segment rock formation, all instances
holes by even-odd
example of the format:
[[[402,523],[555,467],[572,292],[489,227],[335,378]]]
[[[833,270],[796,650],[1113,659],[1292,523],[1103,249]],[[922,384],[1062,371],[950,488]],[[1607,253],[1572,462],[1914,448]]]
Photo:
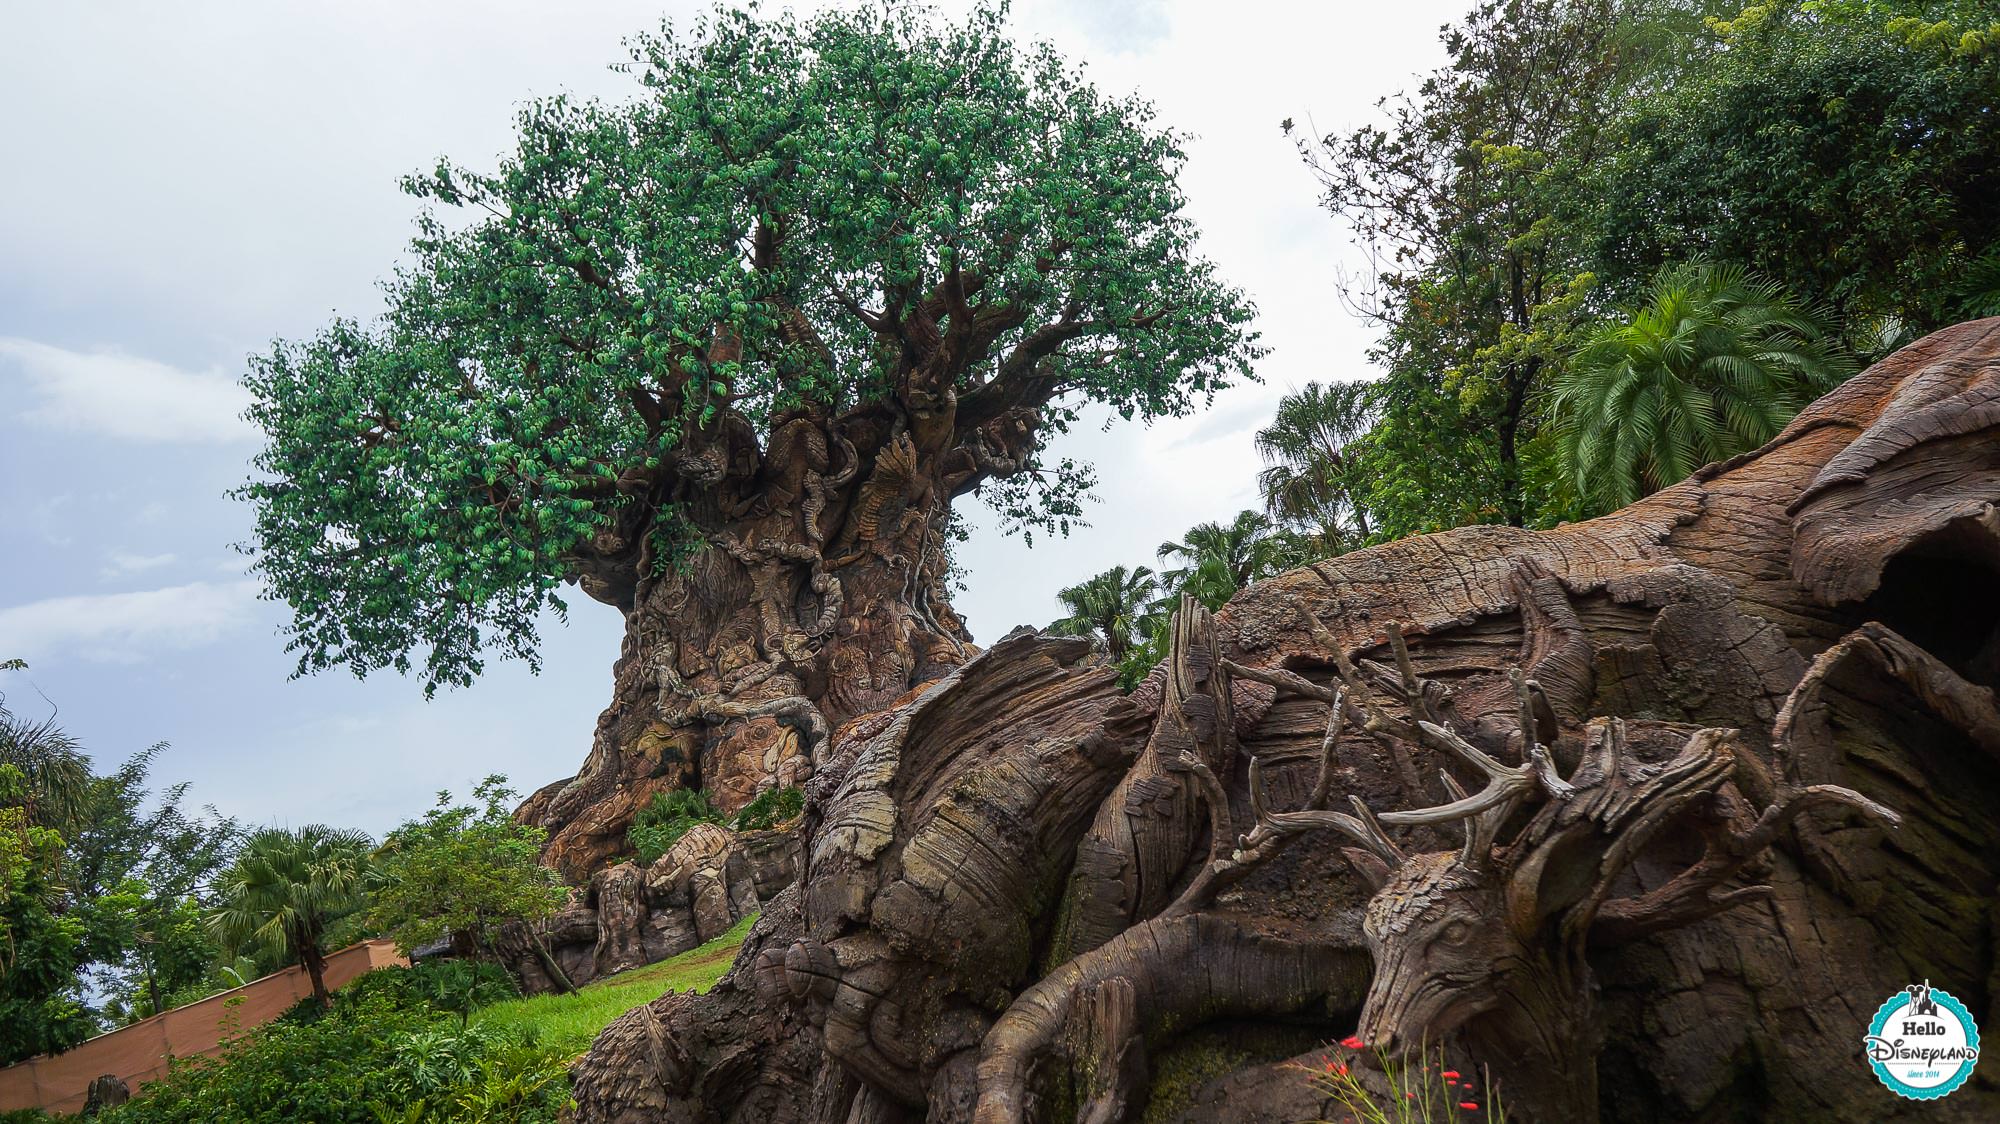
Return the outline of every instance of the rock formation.
[[[544,947],[572,986],[685,952],[717,936],[760,909],[793,880],[797,835],[782,829],[736,833],[714,823],[698,823],[649,867],[626,861],[598,871],[583,888],[572,891],[570,904],[542,926],[540,945],[518,922],[504,929],[498,942],[503,960],[531,994],[555,989],[543,956]]]
[[[1474,526],[1345,555],[1250,587],[1215,616],[1184,605],[1168,661],[1129,696],[1086,642],[1016,632],[889,705],[850,717],[830,732],[807,790],[796,880],[765,907],[730,975],[707,995],[669,995],[614,1022],[574,1069],[578,1124],[693,1122],[1291,1121],[1331,1115],[1290,1061],[1318,1059],[1329,1040],[1358,1034],[1394,1058],[1428,1040],[1464,1066],[1489,1066],[1516,1121],[1985,1120],[2000,1117],[2000,1071],[1989,1064],[1951,1098],[1919,1105],[1882,1089],[1859,1056],[1869,1017],[1883,1000],[1922,979],[1951,992],[1992,1027],[2000,970],[2000,319],[1938,332],[1882,361],[1805,411],[1774,441],[1607,517],[1545,532]],[[592,881],[600,920],[612,886],[640,879],[637,871]]]

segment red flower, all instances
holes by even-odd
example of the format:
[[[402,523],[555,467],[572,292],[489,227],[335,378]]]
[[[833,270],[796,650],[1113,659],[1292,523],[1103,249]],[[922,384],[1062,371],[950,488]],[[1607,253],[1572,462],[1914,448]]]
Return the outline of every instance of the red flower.
[[[1441,1073],[1442,1078],[1453,1079],[1457,1079],[1461,1077],[1460,1072],[1453,1070],[1446,1070]]]
[[[1467,1110],[1477,1110],[1480,1106],[1475,1102],[1469,1101],[1459,1102],[1459,1108]]]
[[[1346,1048],[1356,1050],[1364,1048],[1365,1044],[1358,1036],[1349,1036],[1341,1040],[1340,1045]]]
[[[1415,1092],[1406,1092],[1405,1095],[1406,1099],[1415,1099]]]

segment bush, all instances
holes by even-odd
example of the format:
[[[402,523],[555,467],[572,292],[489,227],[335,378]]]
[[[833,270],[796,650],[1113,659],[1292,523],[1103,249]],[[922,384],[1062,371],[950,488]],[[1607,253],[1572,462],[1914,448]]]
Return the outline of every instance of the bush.
[[[392,1046],[396,1067],[394,1099],[370,1105],[380,1124],[553,1124],[567,1101],[567,1056],[490,1027],[479,1026],[439,1027],[400,1036]]]
[[[198,1124],[226,1120],[242,1124],[379,1124],[370,1102],[397,1103],[396,1057],[390,1043],[400,1035],[422,1030],[435,1016],[397,1008],[382,998],[344,999],[333,1012],[309,1022],[277,1021],[232,1040],[218,1056],[174,1061],[166,1077],[146,1085],[137,1099],[99,1114],[99,1124]]]
[[[377,972],[340,993],[335,1009],[309,1022],[277,1021],[234,1039],[215,1057],[173,1062],[167,1077],[147,1085],[138,1099],[100,1114],[98,1124],[202,1124],[225,1120],[237,1124],[496,1124],[553,1124],[568,1099],[567,1055],[536,1045],[531,1036],[440,1020],[423,994],[430,988],[470,982],[496,995],[491,965],[446,964]]]
[[[739,811],[733,826],[740,831],[766,830],[794,819],[802,813],[804,805],[804,791],[797,787],[766,789]]]
[[[426,961],[411,967],[390,967],[368,973],[341,991],[336,1002],[350,1002],[377,996],[399,1010],[435,1011],[458,1015],[461,1021],[481,1007],[519,997],[519,990],[511,974],[497,964],[456,959]]]
[[[637,851],[641,865],[651,865],[698,823],[725,823],[725,815],[713,805],[706,792],[684,789],[675,789],[655,794],[650,804],[637,814],[628,833],[628,842]]]

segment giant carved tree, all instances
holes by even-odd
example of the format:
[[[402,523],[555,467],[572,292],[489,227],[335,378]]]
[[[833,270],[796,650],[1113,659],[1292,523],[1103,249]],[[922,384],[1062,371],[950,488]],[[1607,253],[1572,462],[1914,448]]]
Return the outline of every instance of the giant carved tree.
[[[388,312],[372,326],[343,321],[256,358],[248,381],[269,442],[244,493],[257,507],[257,560],[273,594],[290,604],[300,669],[418,670],[427,685],[469,683],[488,654],[534,659],[537,619],[568,582],[627,616],[614,693],[580,775],[535,795],[525,813],[551,830],[554,859],[573,875],[619,849],[629,814],[660,788],[698,784],[739,805],[760,786],[807,775],[836,723],[887,703],[968,657],[968,633],[944,597],[952,500],[975,490],[1023,529],[1061,529],[1075,516],[1088,469],[1045,459],[1042,448],[1092,401],[1132,418],[1182,413],[1249,369],[1258,354],[1249,303],[1196,254],[1175,177],[1183,154],[1143,101],[1105,97],[1047,47],[1017,48],[991,8],[953,26],[901,6],[793,20],[729,12],[631,44],[643,97],[620,105],[545,99],[520,114],[518,149],[489,173],[444,163],[405,189],[446,209],[422,219],[410,262],[386,286]]]

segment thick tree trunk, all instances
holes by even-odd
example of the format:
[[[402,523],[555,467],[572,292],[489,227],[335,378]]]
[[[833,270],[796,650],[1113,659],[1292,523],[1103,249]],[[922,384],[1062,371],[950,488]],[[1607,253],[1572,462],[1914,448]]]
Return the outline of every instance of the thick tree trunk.
[[[897,425],[866,455],[843,432],[831,443],[822,424],[801,419],[779,429],[757,472],[721,500],[704,546],[675,566],[642,538],[609,581],[600,570],[584,577],[585,590],[624,609],[627,633],[614,672],[613,699],[598,720],[590,754],[576,777],[536,792],[519,814],[549,831],[548,860],[577,884],[628,849],[625,836],[633,817],[656,793],[675,788],[704,789],[724,811],[735,811],[767,787],[800,785],[823,762],[834,728],[855,716],[889,705],[915,686],[943,674],[970,656],[969,636],[945,599],[947,517],[954,479],[941,455],[925,452],[907,429]]]
[[[766,908],[730,975],[706,996],[672,995],[614,1021],[574,1071],[578,1124],[881,1124],[1164,1120],[1263,1123],[1338,1116],[1285,1060],[1314,1067],[1348,1034],[1403,1047],[1430,1038],[1467,1074],[1490,1065],[1511,1119],[1524,1121],[1989,1120],[2000,1116],[2000,1090],[1984,1067],[1947,1099],[1906,1101],[1879,1085],[1858,1049],[1877,1004],[1925,979],[1963,1000],[1983,1027],[2000,1016],[1994,903],[2000,896],[2000,353],[2000,319],[1958,326],[1911,345],[1814,405],[1773,442],[1598,521],[1541,532],[1475,526],[1346,555],[1250,586],[1213,617],[1184,613],[1169,664],[1128,696],[1083,642],[1014,633],[917,693],[839,726],[808,784],[797,883]],[[1473,766],[1537,801],[1468,820]]]

